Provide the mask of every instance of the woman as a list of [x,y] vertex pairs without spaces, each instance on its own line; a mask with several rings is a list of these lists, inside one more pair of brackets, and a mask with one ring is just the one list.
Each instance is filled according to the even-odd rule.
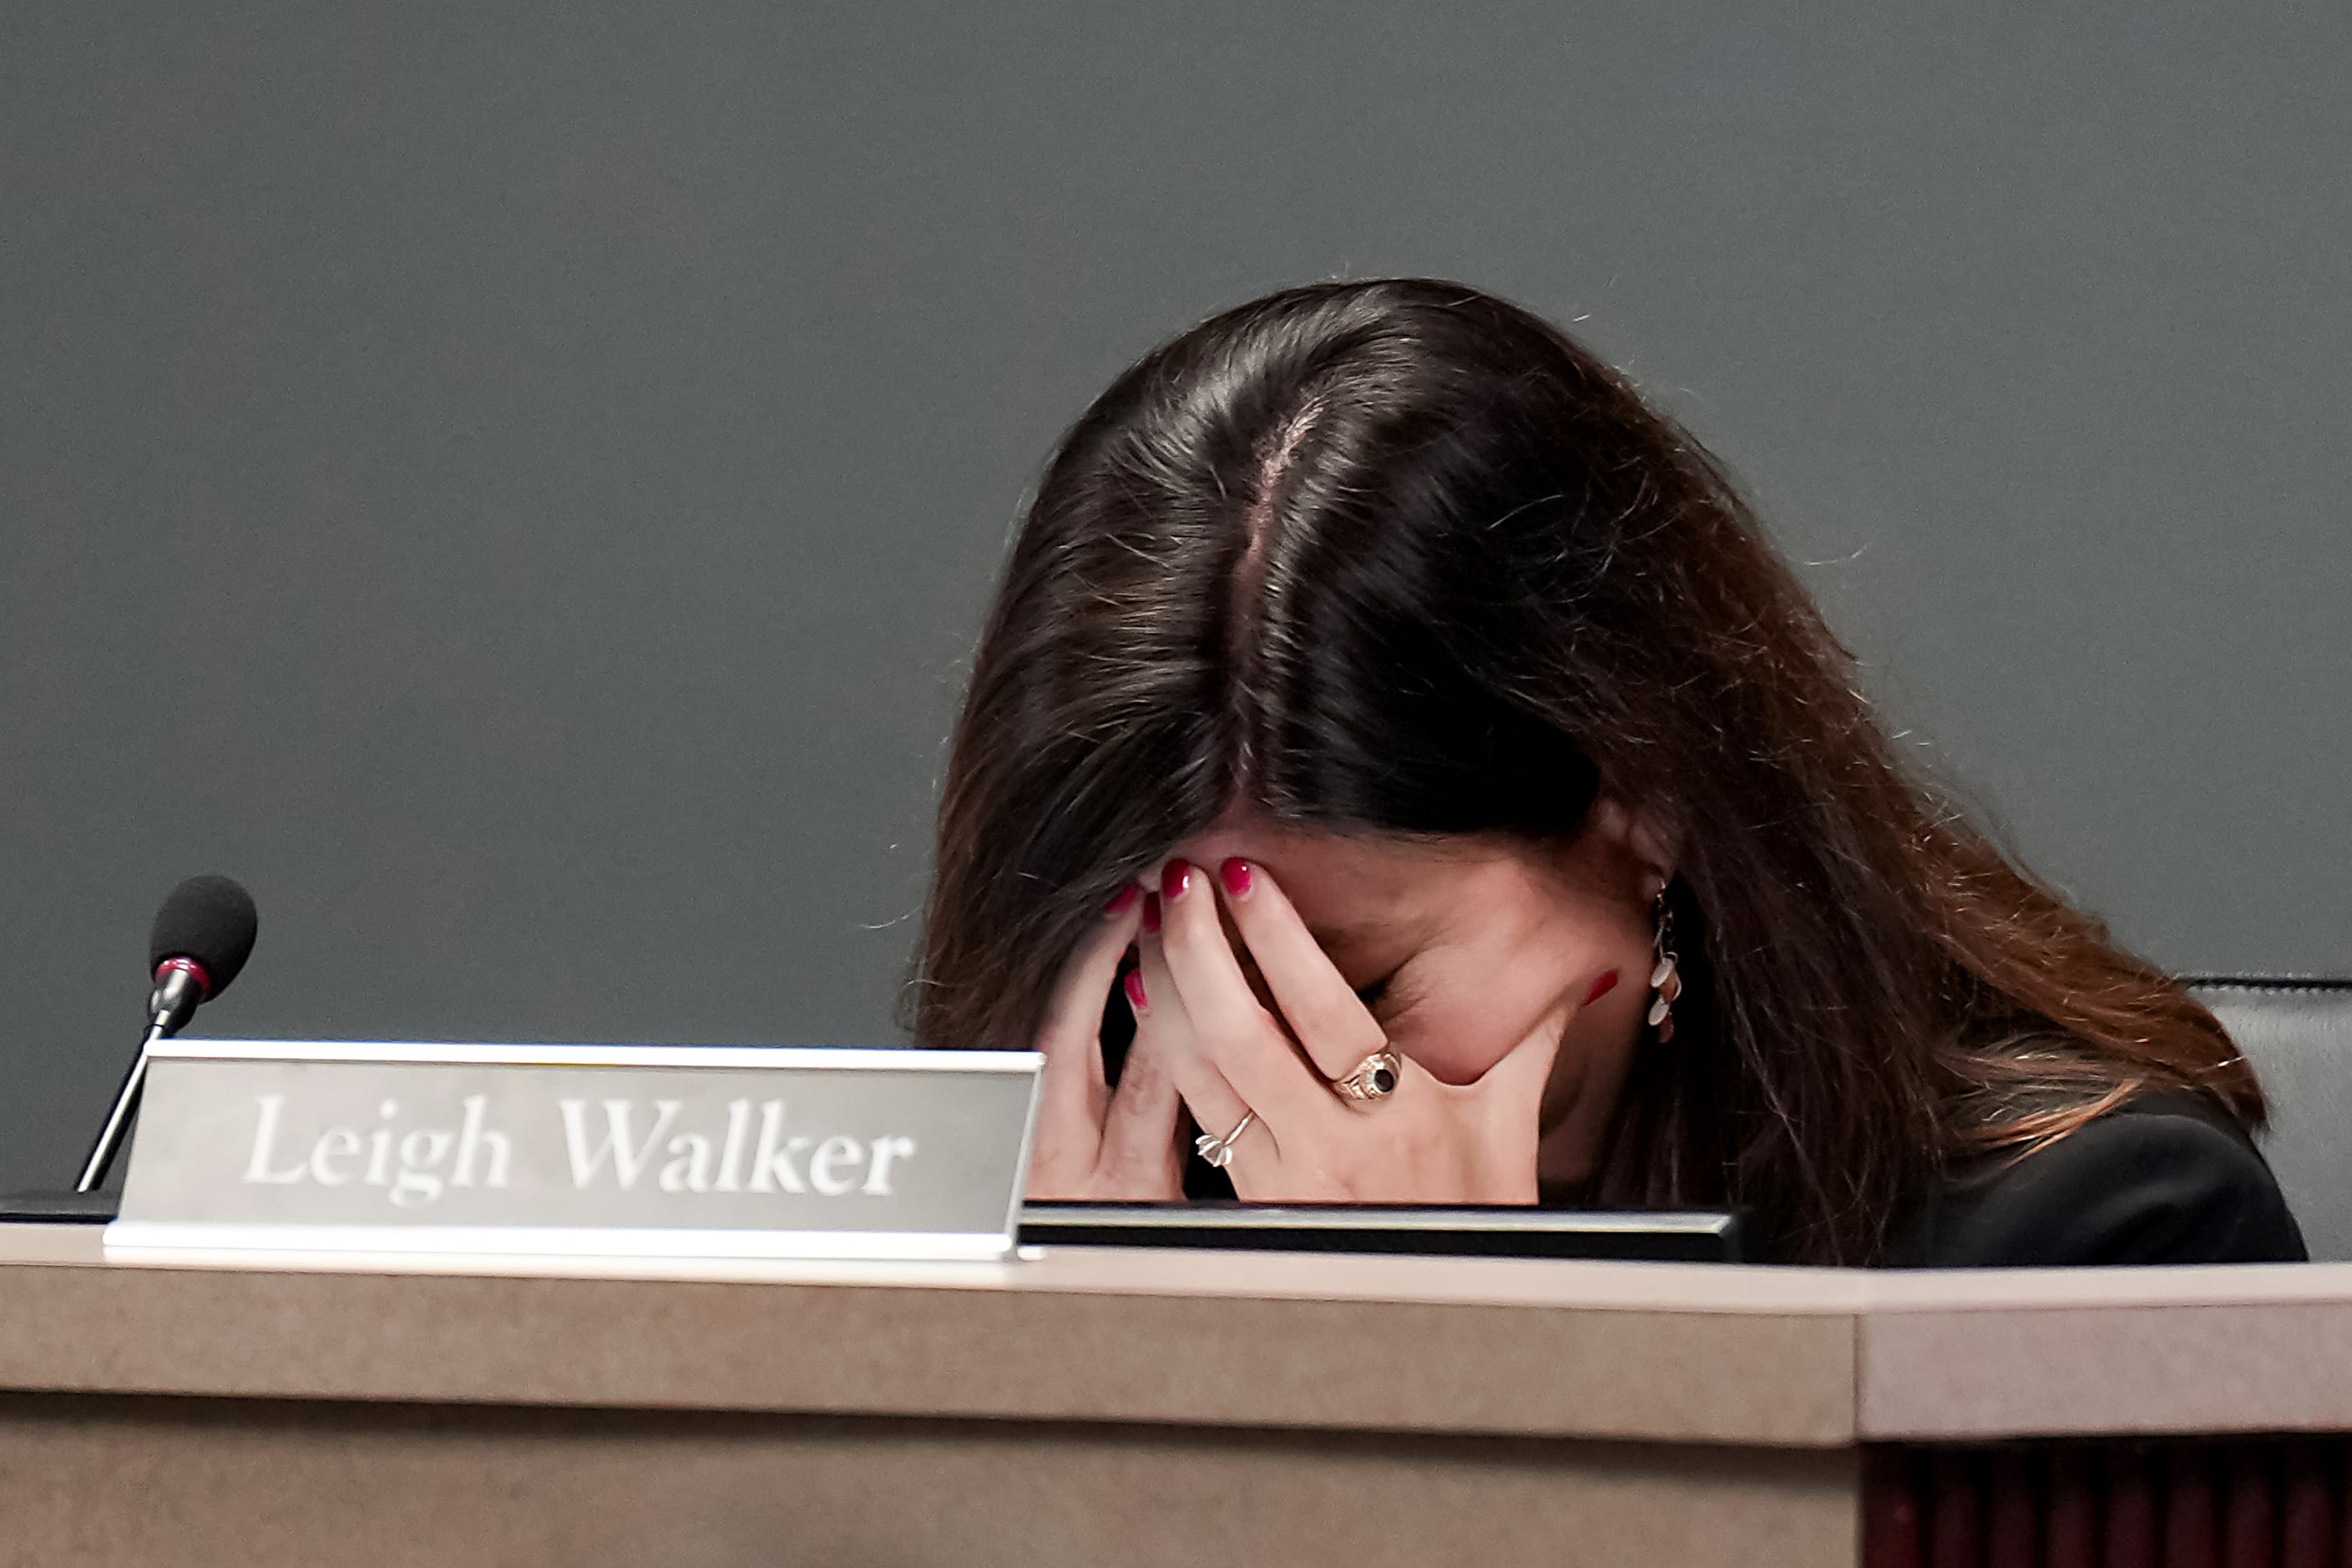
[[2301,1240],[2248,1133],[2264,1116],[2255,1076],[2204,1008],[2005,858],[1904,770],[1832,634],[1712,458],[1585,350],[1527,312],[1458,284],[1402,279],[1292,289],[1209,321],[1136,364],[1075,426],[1046,468],[981,644],[947,778],[914,1023],[925,1045],[1040,1048],[1047,1055],[1032,1195],[1170,1200],[1222,1172],[1242,1199],[1739,1208],[1760,1255],[1791,1262],[1983,1264],[2300,1258]]

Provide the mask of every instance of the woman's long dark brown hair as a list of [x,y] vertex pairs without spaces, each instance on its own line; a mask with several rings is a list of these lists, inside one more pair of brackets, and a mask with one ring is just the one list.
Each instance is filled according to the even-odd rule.
[[924,1045],[1026,1047],[1055,971],[1110,893],[1238,801],[1286,824],[1343,831],[1561,837],[1578,832],[1597,793],[1644,807],[1680,836],[1672,901],[1689,984],[1671,1043],[1643,1042],[1590,1202],[1631,1206],[1742,1205],[1773,1258],[1859,1264],[1881,1255],[1891,1215],[1949,1157],[2044,1142],[2148,1089],[2190,1089],[2252,1124],[2264,1114],[2254,1076],[2207,1011],[2014,863],[1906,770],[1859,689],[1853,664],[1713,458],[1604,363],[1527,311],[1455,283],[1393,280],[1296,288],[1212,319],[1136,364],[1075,425],[1044,474],[981,642],[948,773],[912,1022]]

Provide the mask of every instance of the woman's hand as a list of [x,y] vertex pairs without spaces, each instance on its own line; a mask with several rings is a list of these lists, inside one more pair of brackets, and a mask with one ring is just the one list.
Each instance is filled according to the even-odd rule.
[[1163,875],[1158,925],[1141,933],[1137,1048],[1167,1067],[1198,1124],[1223,1139],[1248,1115],[1255,1118],[1234,1142],[1228,1173],[1243,1199],[1417,1204],[1532,1204],[1537,1199],[1537,1149],[1541,1096],[1572,1008],[1558,1007],[1477,1081],[1448,1086],[1404,1058],[1393,1093],[1365,1103],[1342,1099],[1331,1086],[1388,1044],[1384,1032],[1262,868],[1234,859],[1220,871],[1225,905],[1281,1016],[1260,1004],[1219,921],[1217,898],[1202,868],[1172,861]]
[[1171,1200],[1181,1198],[1180,1096],[1161,1054],[1139,1038],[1129,1053],[1116,1090],[1107,1081],[1100,1040],[1101,1020],[1124,953],[1138,933],[1142,900],[1139,889],[1130,887],[1112,901],[1100,925],[1065,963],[1035,1046],[1045,1058],[1027,1195],[1041,1199]]

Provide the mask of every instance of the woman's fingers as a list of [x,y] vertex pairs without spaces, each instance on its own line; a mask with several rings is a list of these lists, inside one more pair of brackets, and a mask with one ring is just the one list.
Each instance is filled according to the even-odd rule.
[[[1216,899],[1202,868],[1176,860],[1164,872],[1159,906],[1162,927],[1157,945],[1182,1008],[1187,1028],[1226,1080],[1252,1110],[1278,1128],[1328,1117],[1338,1108],[1328,1087],[1299,1055],[1254,994],[1219,921]],[[1154,944],[1147,934],[1143,947],[1148,965]]]
[[1370,1055],[1386,1048],[1386,1036],[1363,1003],[1316,941],[1284,894],[1264,869],[1245,860],[1231,859],[1219,868],[1219,881],[1234,922],[1291,1029],[1326,1080],[1341,1078]]
[[1460,1125],[1473,1141],[1473,1168],[1479,1173],[1476,1185],[1488,1202],[1529,1203],[1537,1201],[1536,1171],[1543,1131],[1543,1100],[1573,1007],[1564,1005],[1549,1013],[1506,1056],[1472,1084],[1446,1091],[1460,1098]]
[[1160,935],[1147,931],[1139,942],[1139,966],[1128,981],[1128,996],[1137,1016],[1137,1032],[1129,1058],[1142,1052],[1167,1076],[1201,1129],[1222,1139],[1253,1109],[1225,1077],[1196,1033],[1167,964]]
[[1172,1079],[1183,1100],[1204,1126],[1222,1119],[1229,1109],[1237,1117],[1244,1102],[1219,1068],[1208,1043],[1190,1015],[1183,994],[1170,966],[1160,921],[1161,900],[1154,898],[1137,944],[1138,964],[1127,980],[1127,994],[1137,1019],[1136,1050],[1148,1047]]
[[1066,962],[1049,998],[1037,1037],[1037,1047],[1046,1058],[1046,1079],[1096,1086],[1104,1080],[1099,1037],[1102,1016],[1124,952],[1137,934],[1141,910],[1141,889],[1131,883],[1110,900],[1099,923],[1080,943]]
[[1107,906],[1102,922],[1081,940],[1066,962],[1051,994],[1034,1044],[1045,1056],[1028,1191],[1035,1198],[1077,1198],[1098,1194],[1108,1091],[1100,1047],[1100,1019],[1123,954],[1138,926],[1141,890],[1131,886]]
[[1111,1094],[1102,1127],[1098,1168],[1114,1191],[1137,1194],[1178,1195],[1182,1152],[1177,1142],[1181,1100],[1176,1081],[1159,1042],[1139,1031],[1125,1059],[1117,1090]]

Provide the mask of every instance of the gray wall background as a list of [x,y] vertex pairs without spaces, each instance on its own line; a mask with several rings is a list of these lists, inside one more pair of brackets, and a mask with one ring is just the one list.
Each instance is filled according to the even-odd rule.
[[2191,971],[2352,969],[2351,604],[2352,16],[2341,7],[1374,4],[1333,6],[231,5],[8,5],[0,35],[0,1188],[66,1183],[136,1037],[146,922],[173,881],[221,868],[254,888],[264,931],[248,975],[201,1020],[208,1034],[795,1043],[885,1041],[924,882],[930,797],[969,647],[1019,498],[1055,435],[1132,355],[1211,310],[1296,279],[1417,271],[1463,277],[1574,323],[1742,470],[1927,759],[1990,805],[2025,853],[2161,961]]

